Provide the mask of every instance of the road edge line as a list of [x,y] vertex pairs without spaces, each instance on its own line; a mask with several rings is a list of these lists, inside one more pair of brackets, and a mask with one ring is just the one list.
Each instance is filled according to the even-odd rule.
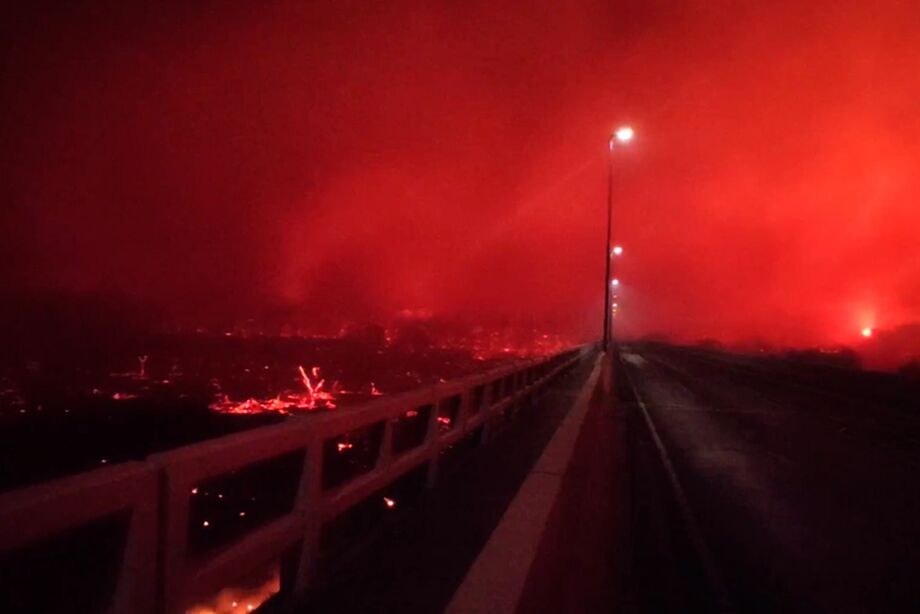
[[448,614],[488,613],[514,613],[521,599],[528,575],[535,559],[551,512],[559,495],[564,474],[570,461],[604,362],[605,354],[600,352],[590,374],[569,411],[533,466],[484,546],[471,566],[445,609]]
[[627,380],[645,421],[658,452],[685,524],[691,542],[700,560],[705,575],[715,596],[721,612],[734,612],[722,577],[715,564],[710,550],[704,539],[696,517],[691,508],[684,489],[677,475],[676,471],[652,418],[635,384],[627,366],[620,361]]

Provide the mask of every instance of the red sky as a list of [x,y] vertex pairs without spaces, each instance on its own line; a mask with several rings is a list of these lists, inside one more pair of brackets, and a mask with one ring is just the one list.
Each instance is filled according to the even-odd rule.
[[760,337],[779,344],[854,342],[863,326],[888,328],[920,319],[920,219],[916,172],[920,158],[920,8],[909,2],[633,2],[262,3],[205,2],[170,8],[144,3],[83,9],[23,9],[4,25],[2,120],[6,175],[0,271],[10,288],[103,289],[147,300],[188,318],[242,317],[278,307],[319,321],[387,319],[400,309],[430,309],[437,313],[546,322],[580,336],[594,335],[600,321],[607,137],[612,127],[629,121],[638,133],[630,147],[616,152],[615,236],[627,248],[616,273],[623,281],[617,326],[626,334],[660,332],[686,339]]

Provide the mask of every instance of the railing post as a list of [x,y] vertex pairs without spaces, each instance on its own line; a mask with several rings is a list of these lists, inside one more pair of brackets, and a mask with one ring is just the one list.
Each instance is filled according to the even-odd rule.
[[465,431],[468,422],[472,414],[471,408],[474,398],[473,388],[465,388],[460,394],[460,403],[455,427],[461,431]]
[[496,397],[494,383],[490,381],[484,384],[482,401],[482,405],[479,409],[479,413],[483,414],[482,428],[480,436],[480,445],[487,445],[493,436],[494,427],[492,418],[491,409],[495,402]]
[[513,375],[512,383],[514,395],[512,415],[517,416],[521,413],[524,406],[524,394],[523,396],[525,375],[523,370],[519,370]]
[[436,484],[438,477],[438,471],[440,448],[440,431],[438,418],[440,414],[443,404],[447,402],[448,396],[437,400],[433,405],[430,413],[427,427],[425,444],[428,449],[428,457],[429,459],[426,480],[426,487],[430,489]]
[[398,421],[398,417],[392,417],[384,420],[384,430],[381,439],[375,470],[379,470],[384,469],[389,466],[392,462],[393,453],[392,449],[394,424]]
[[159,486],[156,473],[151,471],[140,486],[146,494],[132,510],[128,528],[119,580],[114,598],[112,611],[116,613],[126,612],[151,613],[156,612],[158,599],[158,568],[157,557],[159,537]]
[[176,482],[168,472],[162,471],[160,479],[161,500],[163,504],[161,515],[163,521],[159,538],[161,557],[161,610],[167,614],[176,614],[181,611],[184,588],[183,582],[187,544],[188,528],[188,514],[190,487],[183,481]]
[[[303,528],[303,538],[299,545],[295,562],[289,579],[291,598],[296,600],[302,597],[318,575],[319,552],[322,522],[322,483],[323,461],[323,439],[314,439],[309,442],[305,454],[304,465],[294,510],[302,516]],[[282,573],[282,590],[285,590],[284,583],[286,573]]]

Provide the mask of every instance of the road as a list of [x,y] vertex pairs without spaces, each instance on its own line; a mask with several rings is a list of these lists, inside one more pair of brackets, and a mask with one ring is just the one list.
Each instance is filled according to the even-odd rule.
[[617,380],[620,402],[629,408],[628,446],[632,478],[632,510],[635,558],[634,576],[643,611],[834,612],[920,611],[920,388],[898,377],[825,367],[807,367],[776,359],[747,357],[654,344],[639,344],[621,347],[621,368]]

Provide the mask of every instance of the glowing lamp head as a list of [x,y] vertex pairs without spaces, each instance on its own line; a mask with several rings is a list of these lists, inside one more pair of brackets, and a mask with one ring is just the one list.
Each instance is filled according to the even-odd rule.
[[612,252],[614,255],[618,256],[622,254],[623,250],[622,246],[617,245],[613,247]]
[[873,333],[873,329],[870,327],[866,327],[861,330],[861,334],[864,338],[868,338],[872,337]]
[[614,135],[615,139],[619,142],[625,144],[632,140],[634,136],[634,132],[632,128],[628,126],[623,126],[615,130]]

